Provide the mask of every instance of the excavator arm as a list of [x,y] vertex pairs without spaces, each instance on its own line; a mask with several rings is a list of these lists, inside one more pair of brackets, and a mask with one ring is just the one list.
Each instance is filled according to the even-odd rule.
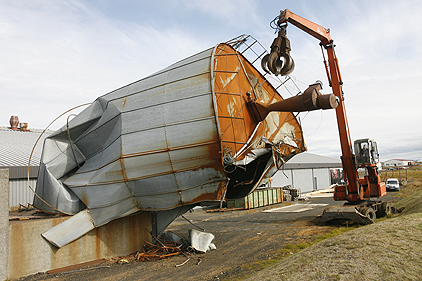
[[338,105],[336,108],[336,114],[340,141],[342,154],[342,163],[344,172],[347,177],[348,183],[347,187],[343,186],[337,187],[337,193],[335,193],[335,199],[339,200],[356,201],[364,200],[364,193],[362,188],[359,183],[359,178],[352,146],[344,101],[342,86],[343,82],[341,77],[338,60],[335,53],[333,41],[330,34],[330,30],[323,27],[299,16],[287,9],[281,12],[276,25],[281,29],[286,29],[288,22],[319,40],[324,55],[324,48],[328,58],[328,64],[324,57],[324,64],[329,82],[334,94],[338,99]]
[[[255,106],[248,106],[255,109],[257,121],[269,111],[274,110],[292,109],[299,112],[307,110],[335,108],[342,154],[341,159],[344,173],[347,178],[347,184],[335,186],[334,195],[334,200],[347,200],[349,204],[339,207],[329,207],[325,209],[322,215],[316,218],[316,222],[324,222],[335,219],[346,219],[365,224],[374,222],[376,216],[385,216],[394,211],[389,202],[375,201],[369,200],[374,197],[380,197],[386,195],[385,183],[381,182],[377,169],[378,153],[376,149],[376,141],[365,139],[355,141],[355,147],[358,151],[359,162],[355,157],[349,130],[344,101],[342,86],[343,82],[341,77],[338,60],[335,53],[333,41],[330,34],[330,30],[316,24],[297,15],[286,8],[272,23],[278,31],[278,37],[273,41],[270,54],[264,56],[261,63],[264,71],[271,72],[276,75],[286,75],[293,71],[294,63],[290,55],[290,43],[286,35],[286,28],[289,23],[295,26],[319,40],[324,59],[324,64],[329,83],[334,94],[324,95],[319,94],[320,87],[316,84],[312,85],[302,94],[263,108],[258,102],[247,101]],[[372,157],[361,152],[366,152],[366,147],[366,145],[373,144]],[[359,179],[358,168],[366,168],[367,173],[364,178]],[[311,99],[314,103],[308,103]],[[369,158],[376,161],[368,161]],[[325,60],[326,55],[329,62]]]
[[330,30],[325,28],[306,19],[300,16],[293,13],[288,9],[280,12],[277,25],[281,26],[284,24],[291,23],[300,29],[307,33],[316,38],[324,45],[332,43],[331,35],[330,34]]

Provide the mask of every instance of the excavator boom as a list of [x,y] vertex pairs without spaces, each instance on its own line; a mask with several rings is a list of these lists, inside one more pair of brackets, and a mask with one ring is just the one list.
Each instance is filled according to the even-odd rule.
[[359,185],[359,178],[353,153],[352,143],[350,135],[343,95],[342,84],[343,84],[339,67],[338,60],[335,54],[333,41],[330,34],[330,30],[297,15],[287,9],[280,12],[280,15],[278,19],[277,26],[282,29],[290,23],[319,40],[321,45],[326,51],[328,59],[328,64],[324,57],[324,64],[326,69],[327,77],[334,94],[337,98],[338,102],[338,106],[336,108],[336,114],[342,155],[341,159],[342,159],[343,168],[348,180],[348,186],[345,199],[349,201],[360,201],[364,199],[362,190]]
[[300,29],[321,41],[321,43],[325,45],[331,43],[332,39],[331,40],[330,30],[325,28],[306,19],[300,16],[293,13],[288,9],[281,11],[279,16],[278,25],[281,25],[288,22],[292,23],[294,25]]
[[[360,207],[354,208],[358,214],[347,217],[366,217],[376,211],[381,210],[381,203],[374,202],[370,203],[363,203],[373,197],[380,197],[386,194],[385,188],[385,184],[380,181],[380,177],[377,172],[377,168],[375,164],[371,163],[359,167],[367,168],[367,175],[360,180],[349,129],[344,100],[344,95],[342,87],[343,83],[340,72],[338,59],[335,53],[333,41],[330,34],[330,30],[297,15],[287,9],[280,12],[279,18],[273,21],[278,31],[278,36],[274,41],[271,47],[271,53],[264,57],[262,63],[263,69],[268,72],[267,66],[276,75],[286,75],[292,71],[294,67],[293,59],[290,56],[290,42],[287,38],[286,31],[288,24],[292,24],[307,33],[319,40],[324,59],[324,64],[328,80],[334,94],[337,100],[336,115],[338,129],[342,155],[341,157],[344,173],[347,178],[347,185],[340,185],[335,187],[334,196],[334,200],[346,200],[350,203]],[[383,213],[388,212],[390,206],[383,207]],[[331,214],[340,212],[337,209],[335,210],[328,210]],[[347,213],[352,214],[349,208]],[[326,55],[328,59],[326,62]]]

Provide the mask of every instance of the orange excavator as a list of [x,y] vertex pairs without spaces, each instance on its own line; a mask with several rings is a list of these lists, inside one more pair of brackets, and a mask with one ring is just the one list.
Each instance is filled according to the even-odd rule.
[[[381,181],[378,171],[379,158],[377,145],[375,141],[370,139],[362,139],[354,141],[355,153],[354,155],[345,108],[344,101],[343,84],[340,72],[338,60],[335,53],[333,41],[330,34],[330,30],[301,17],[286,9],[270,23],[278,32],[278,36],[274,40],[271,46],[271,52],[262,58],[262,67],[264,71],[271,72],[276,75],[287,75],[293,71],[295,64],[290,55],[290,42],[287,38],[286,31],[288,24],[292,24],[307,33],[319,40],[324,60],[324,64],[329,83],[338,104],[335,108],[342,154],[341,158],[346,184],[334,186],[334,200],[343,200],[347,201],[343,206],[326,208],[322,215],[318,217],[318,221],[325,222],[334,219],[348,219],[364,224],[372,223],[377,216],[381,217],[389,214],[393,211],[390,203],[370,199],[386,195],[386,188],[385,183]],[[363,169],[365,175],[359,179],[358,169]],[[324,58],[327,53],[328,61]],[[331,103],[334,101],[331,96]]]

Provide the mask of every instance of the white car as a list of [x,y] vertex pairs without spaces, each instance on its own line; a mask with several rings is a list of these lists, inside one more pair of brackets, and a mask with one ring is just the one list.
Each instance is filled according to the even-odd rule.
[[389,178],[391,179],[387,179],[386,184],[386,189],[389,190],[399,191],[400,190],[400,186],[399,181],[397,178]]

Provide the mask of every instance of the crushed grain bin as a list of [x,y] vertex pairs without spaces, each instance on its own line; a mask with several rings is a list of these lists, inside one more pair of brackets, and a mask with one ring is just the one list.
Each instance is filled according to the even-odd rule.
[[[221,43],[209,49],[187,58],[145,78],[99,97],[90,106],[45,140],[34,202],[34,206],[49,212],[63,212],[76,215],[42,235],[57,247],[71,242],[90,230],[114,219],[140,211],[150,211],[155,214],[159,224],[166,226],[175,219],[174,215],[185,212],[197,203],[245,197],[263,181],[273,175],[280,166],[296,154],[306,150],[300,125],[292,112],[269,112],[263,121],[254,119],[246,102],[252,98],[264,106],[283,100],[276,90],[252,64],[236,50],[236,44]],[[163,210],[175,210],[172,217],[163,215]]]

